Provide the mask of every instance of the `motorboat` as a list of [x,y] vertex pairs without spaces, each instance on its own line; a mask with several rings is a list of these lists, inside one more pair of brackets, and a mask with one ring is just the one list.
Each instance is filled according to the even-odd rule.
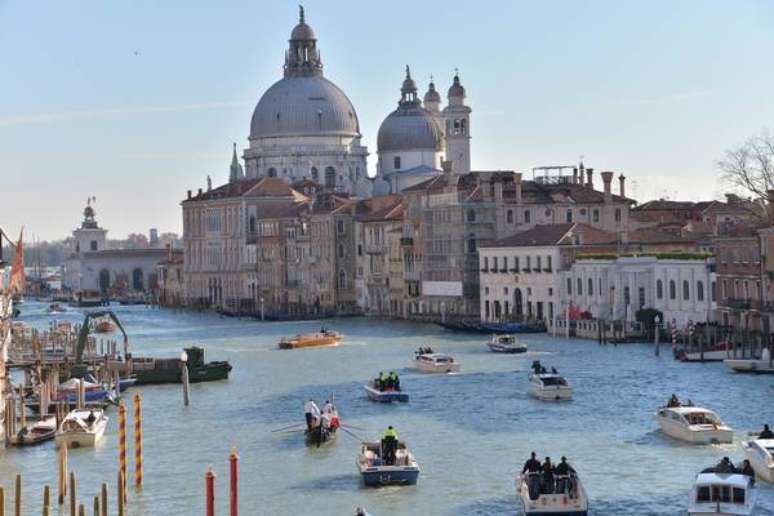
[[542,366],[539,361],[534,361],[532,367],[533,372],[529,375],[529,394],[540,400],[547,401],[558,401],[571,400],[573,393],[572,387],[566,378],[559,374],[557,370],[553,368],[549,371]]
[[110,333],[116,330],[116,326],[111,320],[107,319],[100,319],[95,325],[95,333]]
[[774,439],[755,439],[741,443],[746,457],[758,477],[769,483],[774,483]]
[[356,464],[365,485],[373,487],[392,485],[416,485],[420,472],[419,465],[407,445],[404,441],[398,441],[394,459],[386,458],[381,442],[363,442],[356,461]]
[[370,400],[384,403],[399,402],[409,402],[409,395],[398,388],[392,387],[382,389],[378,388],[376,381],[369,381],[364,387],[367,395]]
[[414,363],[414,367],[420,371],[428,373],[456,373],[460,371],[460,365],[452,356],[442,353],[437,353],[433,352],[429,353],[419,351],[415,353]]
[[677,406],[668,406],[660,408],[656,413],[656,417],[664,433],[672,438],[695,444],[708,444],[729,443],[733,442],[733,429],[727,426],[716,413],[708,409],[696,406],[681,404]]
[[54,439],[57,431],[56,416],[45,416],[36,421],[32,422],[23,427],[14,435],[9,436],[8,443],[13,446],[30,446],[42,443]]
[[721,362],[729,358],[729,353],[726,342],[720,342],[703,350],[695,347],[689,349],[685,347],[679,347],[674,349],[674,359],[687,362]]
[[56,440],[57,446],[78,447],[94,447],[104,434],[109,419],[104,415],[104,411],[100,409],[77,409],[72,411],[65,417],[56,433]]
[[528,349],[527,345],[519,342],[513,334],[493,334],[488,345],[488,346],[491,351],[501,353],[525,353]]
[[93,307],[102,306],[104,302],[102,294],[98,291],[94,290],[79,290],[73,294],[73,303],[79,307]]
[[737,473],[716,473],[710,468],[697,475],[694,485],[691,491],[688,506],[688,515],[693,516],[717,515],[734,516],[749,515],[753,513],[758,494],[752,478],[749,476]]
[[545,493],[546,489],[541,489],[540,473],[527,473],[517,476],[516,483],[516,490],[524,516],[568,515],[579,516],[588,514],[588,498],[585,490],[577,474],[572,472],[568,475],[555,475],[555,485]]
[[46,310],[48,314],[56,314],[63,313],[66,311],[64,307],[59,303],[55,302],[50,304]]
[[774,365],[772,362],[769,350],[766,348],[762,351],[760,359],[734,359],[730,358],[724,360],[724,363],[735,372],[746,373],[769,374],[774,374]]
[[337,332],[323,328],[320,332],[302,335],[298,335],[292,338],[283,338],[278,345],[280,349],[295,349],[313,347],[330,347],[339,345],[343,339],[343,336]]

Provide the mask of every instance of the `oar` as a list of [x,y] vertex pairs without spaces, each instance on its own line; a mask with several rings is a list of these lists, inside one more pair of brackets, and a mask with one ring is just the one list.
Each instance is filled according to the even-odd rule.
[[296,424],[289,425],[285,427],[277,429],[271,431],[272,433],[290,429],[297,426],[303,425],[303,423],[294,423]]
[[350,428],[363,431],[367,431],[368,429],[352,425],[348,424],[341,423],[340,427],[345,427],[345,426]]
[[343,427],[340,427],[344,432],[358,440],[359,442],[363,443],[366,441],[365,440],[361,438],[352,432],[351,432],[342,426]]

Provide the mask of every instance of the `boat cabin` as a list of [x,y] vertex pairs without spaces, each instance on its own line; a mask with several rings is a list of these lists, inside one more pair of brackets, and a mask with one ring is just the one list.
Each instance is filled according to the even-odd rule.
[[703,473],[697,476],[695,491],[695,502],[699,504],[710,503],[726,503],[744,505],[747,503],[747,495],[751,485],[750,478],[744,475],[738,474]]

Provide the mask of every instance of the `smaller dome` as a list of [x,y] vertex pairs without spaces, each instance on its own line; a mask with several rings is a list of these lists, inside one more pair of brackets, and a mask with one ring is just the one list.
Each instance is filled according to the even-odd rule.
[[432,102],[436,102],[441,103],[441,97],[437,90],[436,90],[434,82],[431,81],[429,84],[429,89],[425,94],[423,99],[425,103]]
[[461,85],[459,77],[457,74],[455,74],[452,85],[448,91],[448,98],[455,97],[459,97],[463,98],[466,96],[464,87]]
[[442,146],[442,131],[432,114],[414,103],[407,103],[402,105],[385,119],[379,129],[377,136],[377,148],[378,152],[417,150],[425,150],[440,151]]
[[316,40],[315,34],[312,28],[304,22],[300,22],[299,24],[295,26],[291,33],[291,40],[300,40],[304,41],[309,40]]

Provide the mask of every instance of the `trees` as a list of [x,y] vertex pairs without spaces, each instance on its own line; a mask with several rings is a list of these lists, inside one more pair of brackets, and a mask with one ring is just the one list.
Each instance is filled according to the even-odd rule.
[[758,135],[752,136],[741,145],[726,151],[724,159],[718,161],[717,165],[721,172],[722,178],[732,187],[750,194],[757,199],[764,200],[768,199],[768,190],[774,190],[774,136],[769,131],[765,130]]

